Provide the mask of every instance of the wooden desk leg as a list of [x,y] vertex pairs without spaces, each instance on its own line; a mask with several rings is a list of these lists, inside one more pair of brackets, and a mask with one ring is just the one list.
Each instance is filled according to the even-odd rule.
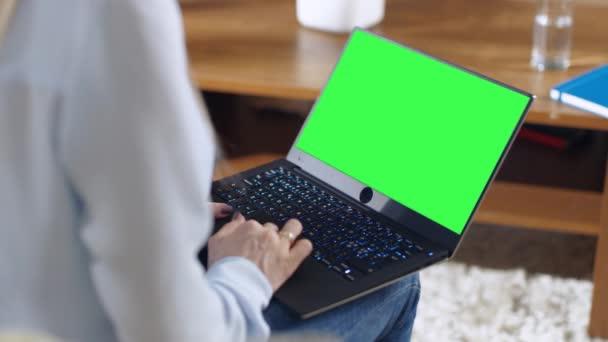
[[601,211],[600,232],[599,230],[596,254],[594,264],[592,305],[589,329],[590,336],[595,337],[608,338],[608,167],[604,182],[604,187]]

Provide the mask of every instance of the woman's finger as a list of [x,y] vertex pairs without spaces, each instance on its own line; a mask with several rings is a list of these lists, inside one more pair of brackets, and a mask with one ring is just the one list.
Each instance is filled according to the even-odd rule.
[[277,226],[273,223],[272,222],[268,222],[264,224],[263,223],[263,227],[269,229],[273,229],[271,230],[277,231],[279,230]]
[[224,236],[229,234],[233,231],[238,227],[246,222],[245,218],[240,212],[236,211],[233,215],[232,220],[224,225],[219,230],[215,235],[218,236]]
[[287,242],[286,246],[290,247],[301,233],[303,228],[301,222],[295,219],[291,219],[287,221],[279,233],[280,238]]
[[228,217],[234,213],[234,208],[228,204],[212,202],[213,203],[210,203],[215,219]]
[[290,261],[294,270],[298,267],[307,256],[311,253],[313,249],[313,245],[309,240],[305,239],[301,239],[294,243],[292,248],[290,250]]

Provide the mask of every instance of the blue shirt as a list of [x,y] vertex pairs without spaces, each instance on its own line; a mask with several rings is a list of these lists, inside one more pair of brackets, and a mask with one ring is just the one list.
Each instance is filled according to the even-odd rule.
[[196,253],[210,234],[212,220],[208,199],[214,153],[213,133],[189,80],[181,17],[177,4],[171,0],[20,0],[0,53],[0,261],[0,329],[24,329],[44,332],[69,341],[237,341],[266,338],[270,331],[261,313],[272,295],[270,283],[253,263],[238,257],[223,258],[206,273],[197,260]]

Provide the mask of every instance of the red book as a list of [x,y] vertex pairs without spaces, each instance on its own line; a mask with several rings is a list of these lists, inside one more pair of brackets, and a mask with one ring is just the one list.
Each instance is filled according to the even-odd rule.
[[569,143],[567,138],[561,137],[556,136],[541,132],[530,129],[526,127],[521,127],[518,137],[527,140],[531,141],[562,151],[567,149]]

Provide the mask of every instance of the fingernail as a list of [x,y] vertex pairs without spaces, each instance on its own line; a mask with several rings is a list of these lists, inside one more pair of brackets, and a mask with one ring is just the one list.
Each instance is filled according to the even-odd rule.
[[227,216],[234,213],[235,212],[234,207],[233,207],[229,205],[223,205],[220,211],[221,215],[226,216]]
[[240,218],[241,214],[239,211],[234,211],[234,213],[232,217],[232,220],[236,220],[236,219]]

